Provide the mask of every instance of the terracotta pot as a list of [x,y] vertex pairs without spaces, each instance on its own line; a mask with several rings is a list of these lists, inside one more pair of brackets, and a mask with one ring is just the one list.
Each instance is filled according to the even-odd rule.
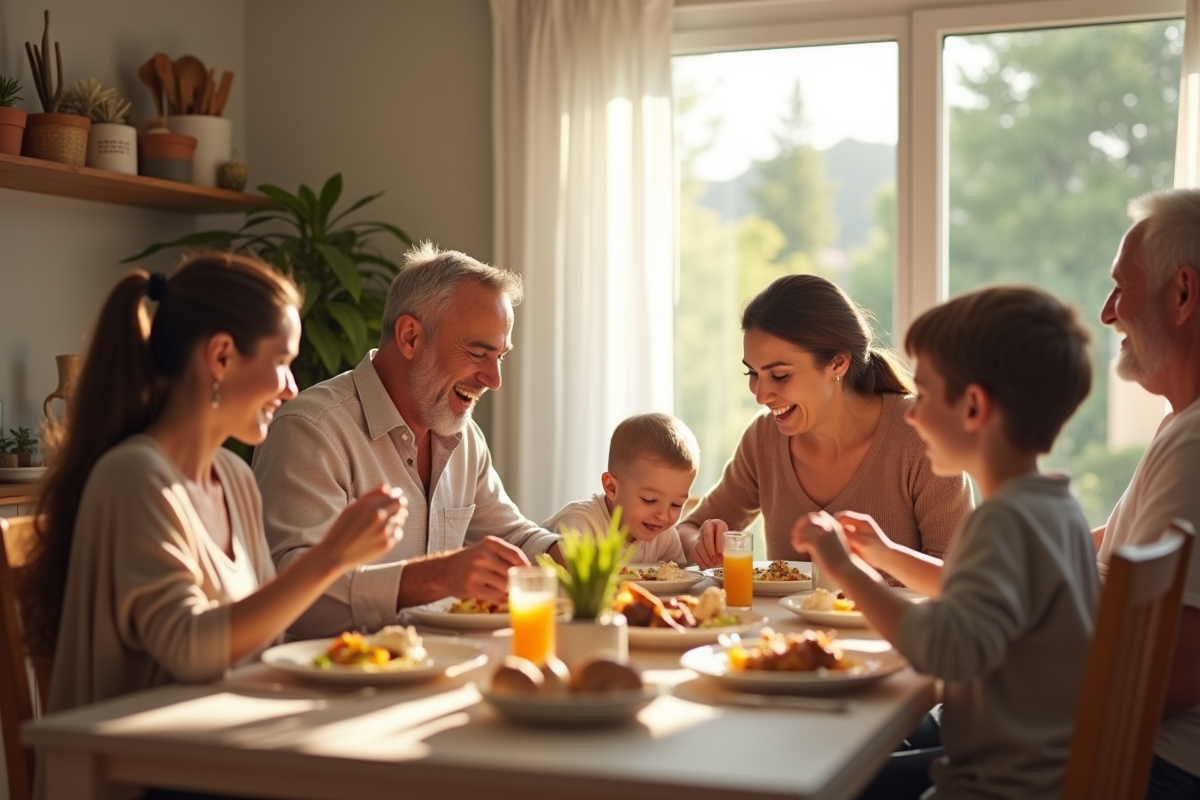
[[21,109],[0,106],[0,153],[11,155],[19,155],[21,151],[21,145],[27,121],[27,112]]
[[88,136],[91,122],[88,118],[71,114],[42,113],[28,115],[22,146],[22,155],[79,166],[83,166],[86,160]]
[[197,141],[195,137],[181,134],[161,133],[154,132],[143,135],[138,140],[139,174],[146,176],[188,182],[192,181],[193,161]]
[[27,451],[20,451],[15,454],[17,457],[17,466],[23,468],[32,466],[32,453]]

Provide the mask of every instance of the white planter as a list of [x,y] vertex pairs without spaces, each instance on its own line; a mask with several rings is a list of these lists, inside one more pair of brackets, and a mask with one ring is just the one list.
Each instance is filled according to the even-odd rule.
[[137,131],[133,126],[114,123],[93,123],[89,131],[86,161],[85,166],[133,175],[137,175]]
[[210,187],[218,186],[217,175],[219,166],[232,160],[232,121],[222,117],[203,115],[179,115],[167,117],[168,128],[173,133],[189,135],[196,138],[197,142],[193,162],[193,184]]
[[573,671],[587,659],[603,654],[624,663],[628,663],[628,632],[625,616],[618,614],[606,616],[598,620],[577,620],[558,622],[556,628],[556,655]]

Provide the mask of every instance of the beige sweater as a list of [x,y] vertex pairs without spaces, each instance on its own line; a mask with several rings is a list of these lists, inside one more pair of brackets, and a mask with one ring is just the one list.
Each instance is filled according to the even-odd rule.
[[[831,512],[854,511],[871,515],[891,539],[902,545],[941,558],[954,535],[974,505],[966,475],[947,478],[933,476],[922,442],[903,417],[913,398],[887,393],[874,439],[856,474],[839,496],[823,508]],[[751,421],[717,485],[710,490],[680,527],[685,540],[696,530],[684,531],[685,526],[698,526],[708,519],[723,519],[733,531],[747,528],[761,511],[764,518],[767,558],[809,560],[799,556],[790,543],[790,531],[800,516],[823,509],[804,494],[792,466],[787,437],[781,435],[766,409]]]
[[251,470],[234,454],[221,449],[213,463],[225,494],[233,534],[234,554],[232,561],[208,536],[186,490],[183,477],[150,437],[138,434],[106,452],[93,469],[83,495],[76,524],[48,709],[63,710],[171,682],[199,682],[220,679],[229,666],[229,606],[272,578],[274,571],[262,528],[261,501]]

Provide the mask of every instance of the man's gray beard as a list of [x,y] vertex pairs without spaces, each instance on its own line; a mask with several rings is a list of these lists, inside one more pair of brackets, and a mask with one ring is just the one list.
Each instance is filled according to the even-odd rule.
[[428,347],[413,368],[411,374],[412,391],[423,423],[432,431],[442,436],[451,436],[461,432],[471,417],[473,406],[460,416],[455,414],[451,408],[448,393],[452,389],[438,389],[447,382],[447,376],[438,372],[432,350]]
[[1165,320],[1150,313],[1145,313],[1145,323],[1136,332],[1126,326],[1127,338],[1131,332],[1137,334],[1136,340],[1130,336],[1126,345],[1116,356],[1116,371],[1119,377],[1127,381],[1141,383],[1159,373],[1163,368],[1167,359],[1166,347],[1168,334]]

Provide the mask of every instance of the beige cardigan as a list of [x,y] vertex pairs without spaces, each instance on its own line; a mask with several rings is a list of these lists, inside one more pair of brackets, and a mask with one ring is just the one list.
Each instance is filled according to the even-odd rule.
[[234,543],[234,559],[230,559],[209,538],[186,490],[183,476],[150,437],[138,434],[115,446],[97,462],[87,482],[76,523],[49,701],[49,711],[68,709],[167,683],[212,681],[221,678],[229,666],[229,606],[272,578],[274,571],[262,528],[261,499],[251,471],[236,455],[222,448],[213,463],[226,497]]

